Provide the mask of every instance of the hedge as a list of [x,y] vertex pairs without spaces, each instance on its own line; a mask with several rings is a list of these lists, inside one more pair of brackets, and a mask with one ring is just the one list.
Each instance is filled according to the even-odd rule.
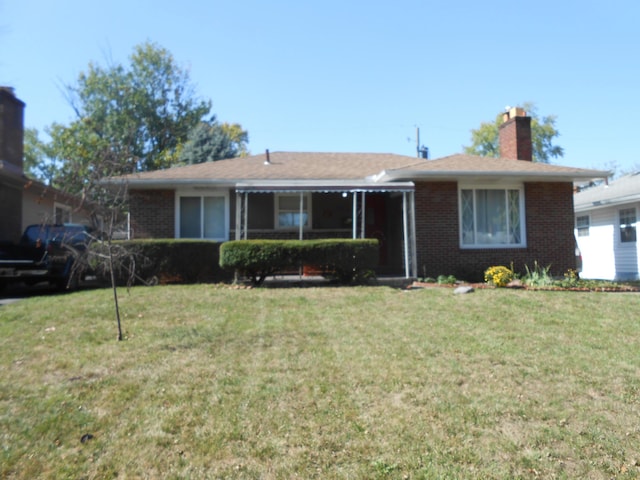
[[[168,284],[177,283],[182,284],[226,282],[232,280],[232,274],[219,266],[219,252],[220,242],[201,240],[171,239],[151,239],[149,240],[130,240],[113,242],[113,248],[116,255],[116,278],[119,285],[127,284],[130,276],[130,266],[134,267],[133,284]],[[101,280],[108,281],[108,272],[104,261],[99,261],[98,266],[98,275]],[[104,255],[106,244],[92,244],[94,263],[98,253]]]
[[374,239],[351,240],[339,239],[326,239],[322,240],[243,240],[224,242],[220,248],[220,266],[224,269],[238,271],[249,279],[255,285],[261,285],[267,277],[306,265],[315,267],[325,275],[343,284],[358,282],[371,275],[378,263],[378,241]]

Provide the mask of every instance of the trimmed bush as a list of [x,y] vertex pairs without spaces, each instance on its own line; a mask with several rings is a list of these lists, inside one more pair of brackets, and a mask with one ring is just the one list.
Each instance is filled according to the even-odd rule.
[[[130,276],[130,267],[134,270],[133,284],[177,284],[212,283],[230,281],[233,275],[219,267],[219,252],[220,242],[201,240],[169,239],[152,239],[143,240],[113,241],[113,247],[117,257],[116,268],[116,280],[119,285],[127,284]],[[97,243],[92,246],[93,252],[103,255],[106,251],[106,245]],[[104,269],[102,265],[98,272],[101,279],[108,281],[108,271]]]
[[250,279],[254,285],[261,285],[267,277],[306,265],[315,267],[322,271],[324,275],[330,277],[343,284],[361,281],[373,272],[378,260],[378,241],[374,239],[355,240],[335,239],[319,240],[244,240],[225,242],[220,247],[220,266],[225,269],[238,271]]
[[220,255],[219,264],[224,269],[232,271],[236,270],[250,279],[253,285],[261,285],[267,277],[300,265],[301,259],[301,248],[302,242],[298,241],[270,240],[237,240],[223,243],[220,247]]
[[323,240],[306,241],[303,250],[302,260],[304,265],[312,265],[320,268],[324,275],[335,280],[340,284],[361,283],[372,275],[378,264],[379,248],[378,240],[374,239],[353,240],[335,239],[327,239]]

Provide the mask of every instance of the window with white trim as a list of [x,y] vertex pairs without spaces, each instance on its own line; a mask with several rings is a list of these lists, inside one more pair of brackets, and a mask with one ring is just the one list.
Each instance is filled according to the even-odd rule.
[[186,195],[178,197],[178,203],[177,210],[178,218],[177,222],[179,238],[197,238],[217,240],[227,240],[227,202],[226,197],[222,195],[204,196],[191,196]]
[[620,241],[623,243],[629,243],[636,242],[636,212],[635,208],[628,208],[619,210],[620,230]]
[[590,219],[588,215],[576,216],[576,225],[577,235],[580,237],[584,237],[589,236],[590,230]]
[[460,188],[460,224],[461,246],[465,248],[490,248],[521,247],[526,246],[525,238],[524,211],[524,194],[522,188],[499,189],[493,188]]
[[[279,229],[292,229],[300,227],[301,221],[304,228],[309,228],[311,224],[311,195],[307,193],[303,194],[293,193],[295,194],[277,194],[275,197],[275,226]],[[302,200],[302,209],[301,206],[301,198]]]
[[54,205],[54,222],[52,223],[59,224],[70,223],[72,220],[72,210],[70,206],[62,204],[56,202]]

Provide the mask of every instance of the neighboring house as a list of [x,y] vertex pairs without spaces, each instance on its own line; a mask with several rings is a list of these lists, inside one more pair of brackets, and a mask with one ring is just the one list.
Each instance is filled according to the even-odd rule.
[[607,172],[566,167],[532,162],[531,119],[519,108],[505,113],[505,121],[500,130],[501,159],[459,154],[433,160],[389,154],[363,153],[307,153],[277,152],[111,178],[110,182],[127,183],[130,197],[131,238],[207,238],[216,240],[274,238],[351,238],[372,237],[380,240],[380,274],[403,274],[408,277],[450,275],[469,280],[481,278],[485,268],[494,265],[512,265],[520,271],[537,261],[559,275],[575,266],[573,220],[573,184],[606,177]]
[[22,230],[28,225],[47,223],[80,223],[90,225],[92,224],[90,212],[85,208],[81,208],[81,201],[76,197],[60,191],[35,180],[27,180],[23,187],[22,204]]
[[27,225],[40,223],[89,222],[89,214],[79,207],[78,199],[26,177],[23,170],[24,114],[25,104],[15,96],[13,90],[8,87],[0,87],[0,241],[17,242]]
[[581,277],[593,279],[622,280],[639,280],[639,256],[637,236],[637,221],[640,208],[640,173],[634,173],[601,185],[585,189],[575,194],[574,198],[575,210],[575,233],[583,260]]

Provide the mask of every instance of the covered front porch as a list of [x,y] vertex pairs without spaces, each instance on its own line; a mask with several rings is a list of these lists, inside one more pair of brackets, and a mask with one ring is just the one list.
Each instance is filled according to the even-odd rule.
[[414,184],[410,182],[377,183],[373,182],[341,182],[262,181],[236,184],[236,194],[231,203],[234,221],[230,233],[231,239],[272,239],[375,238],[379,240],[380,252],[378,275],[403,275],[407,278],[417,277],[415,225],[415,207]]

